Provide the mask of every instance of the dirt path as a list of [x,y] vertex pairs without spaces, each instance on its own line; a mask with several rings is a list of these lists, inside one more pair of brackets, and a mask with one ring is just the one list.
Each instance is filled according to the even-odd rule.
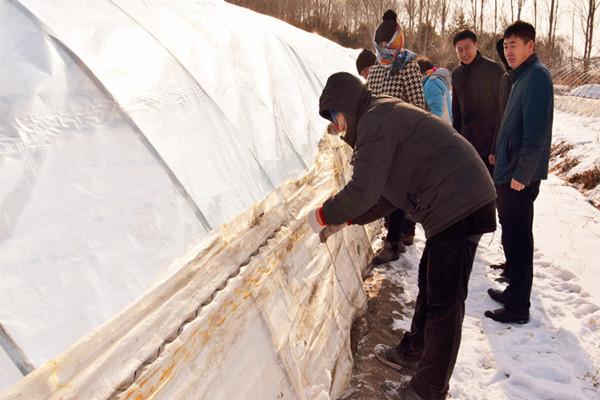
[[[373,349],[378,343],[391,344],[399,343],[402,331],[392,329],[394,317],[404,316],[404,321],[410,321],[411,316],[399,300],[405,296],[405,289],[406,283],[403,278],[406,274],[406,270],[413,262],[409,258],[401,257],[398,261],[374,269],[372,275],[366,279],[364,285],[368,298],[368,309],[365,315],[355,321],[352,330],[352,348],[354,359],[354,366],[350,385],[341,400],[360,400],[385,399],[380,385],[387,380],[397,382],[402,381],[402,376],[395,371],[383,365],[374,357]],[[409,307],[414,304],[408,303]]]

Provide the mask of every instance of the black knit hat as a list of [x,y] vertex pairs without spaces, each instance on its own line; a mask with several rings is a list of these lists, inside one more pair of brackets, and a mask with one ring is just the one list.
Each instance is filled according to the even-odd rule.
[[384,13],[382,17],[382,21],[376,30],[374,38],[376,43],[379,43],[385,41],[389,41],[395,33],[397,26],[397,14],[393,10],[389,9]]
[[367,49],[363,49],[359,55],[356,60],[356,67],[359,74],[360,74],[363,69],[371,66],[375,64],[377,59],[376,56],[371,50]]

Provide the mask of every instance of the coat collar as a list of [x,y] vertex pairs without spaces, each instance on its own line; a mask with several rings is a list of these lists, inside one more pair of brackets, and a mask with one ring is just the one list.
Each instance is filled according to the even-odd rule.
[[519,78],[523,73],[525,71],[529,69],[530,69],[530,67],[539,62],[539,59],[536,53],[534,53],[526,59],[521,65],[515,69],[511,70],[509,73],[512,80],[514,82],[519,79]]

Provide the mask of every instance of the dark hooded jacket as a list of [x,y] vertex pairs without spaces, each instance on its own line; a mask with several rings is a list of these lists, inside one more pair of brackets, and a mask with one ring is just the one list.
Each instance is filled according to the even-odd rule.
[[453,126],[459,132],[474,146],[483,159],[487,160],[492,144],[500,123],[499,90],[500,79],[504,72],[499,64],[483,56],[478,52],[475,58],[468,66],[462,63],[452,72],[452,104]]
[[[499,92],[499,109],[500,113],[499,116],[501,121],[505,111],[511,91],[512,81],[510,76],[510,72],[512,69],[508,64],[507,60],[504,54],[504,49],[503,45],[504,39],[502,38],[496,42],[496,48],[497,54],[505,71],[500,79]],[[490,151],[491,155],[495,153],[496,140],[498,135],[497,136],[497,132],[493,139],[492,144]]]
[[503,116],[511,91],[512,81],[510,76],[510,72],[512,69],[508,64],[508,62],[504,54],[504,44],[503,46],[504,39],[499,39],[496,44],[496,48],[497,54],[500,60],[501,64],[505,71],[500,80],[499,91],[499,100],[501,116]]
[[[471,229],[472,233],[483,233],[495,230],[495,219],[493,205],[496,193],[487,169],[473,147],[448,125],[428,112],[389,96],[375,96],[355,77],[346,73],[337,73],[329,78],[320,99],[320,114],[325,118],[329,118],[331,109],[345,114],[348,125],[347,132],[343,138],[355,151],[353,177],[340,192],[325,202],[323,206],[323,216],[327,224],[339,224],[347,221],[364,224],[386,215],[398,208],[405,210],[413,220],[422,224],[428,238],[481,209],[487,209]],[[426,131],[428,135],[421,135],[418,131]]]

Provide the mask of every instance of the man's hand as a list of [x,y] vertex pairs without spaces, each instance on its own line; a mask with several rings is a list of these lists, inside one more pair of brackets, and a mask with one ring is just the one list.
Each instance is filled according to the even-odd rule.
[[496,159],[494,154],[489,154],[488,157],[488,161],[490,165],[495,165],[496,163]]
[[516,191],[522,191],[525,187],[526,186],[513,178],[510,185],[511,189],[515,190]]
[[334,225],[329,225],[319,233],[320,243],[325,243],[328,238],[332,235],[336,233],[346,227],[347,225],[345,222],[344,224]]
[[327,226],[322,216],[322,211],[321,207],[318,208],[311,211],[310,211],[307,218],[310,226],[314,233],[320,233]]
[[336,128],[335,124],[331,123],[327,126],[327,133],[333,135],[338,135],[339,133]]

